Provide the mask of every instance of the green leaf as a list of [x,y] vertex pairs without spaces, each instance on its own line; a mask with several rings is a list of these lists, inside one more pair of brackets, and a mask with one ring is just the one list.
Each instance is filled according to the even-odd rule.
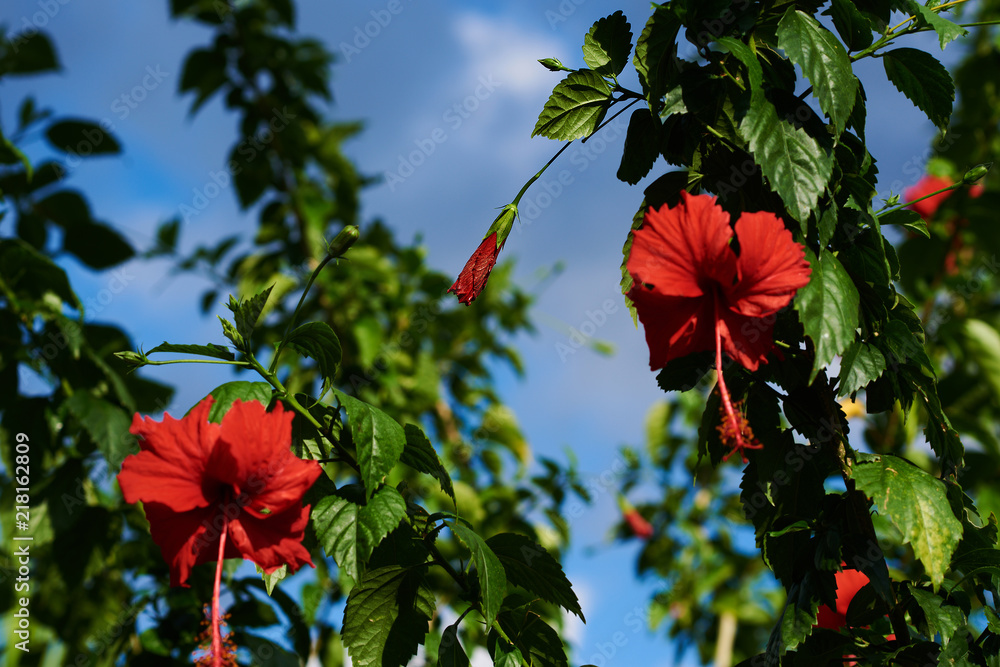
[[228,307],[233,313],[236,328],[244,340],[249,341],[259,318],[266,305],[267,300],[273,288],[273,284],[247,300],[237,301],[230,295]]
[[841,397],[852,394],[881,376],[886,367],[886,360],[883,354],[874,346],[861,341],[854,341],[843,354],[840,369],[838,396]]
[[65,272],[50,259],[40,253],[27,243],[19,239],[0,239],[0,279],[12,293],[19,297],[40,300],[48,293],[53,293],[65,303],[78,310],[83,307],[70,285]]
[[887,324],[882,333],[889,352],[887,362],[895,369],[901,364],[910,363],[920,368],[923,373],[929,377],[934,377],[935,373],[934,367],[928,357],[924,345],[922,333],[919,335],[910,329],[904,321],[897,319],[891,319]]
[[947,645],[956,632],[961,628],[965,627],[966,619],[961,609],[955,606],[943,604],[942,598],[931,592],[915,587],[912,583],[907,583],[910,592],[924,614],[927,629],[926,636],[933,637],[940,633],[943,645]]
[[839,137],[845,128],[856,99],[857,84],[848,55],[842,46],[832,33],[807,14],[792,7],[787,10],[779,23],[777,31],[778,47],[783,50],[791,61],[800,67],[812,86],[821,108],[829,117],[835,129],[834,135]]
[[634,185],[647,175],[653,166],[659,154],[659,118],[654,118],[648,108],[641,108],[634,111],[630,118],[621,162],[617,174],[618,179],[630,184]]
[[702,352],[690,354],[667,363],[657,376],[657,384],[664,392],[675,391],[687,391],[696,387],[710,370],[714,369],[714,352]]
[[930,27],[938,34],[941,50],[945,48],[947,44],[959,37],[968,35],[968,31],[938,13],[914,0],[903,0],[907,11],[917,17],[917,25]]
[[809,283],[796,294],[794,305],[806,334],[814,342],[815,356],[809,381],[812,382],[819,370],[831,362],[835,356],[845,351],[855,340],[855,331],[858,325],[860,296],[853,282],[836,257],[824,248],[818,258],[807,247],[806,254],[812,271]]
[[616,76],[621,73],[627,63],[631,49],[631,43],[632,35],[629,24],[621,10],[607,17],[601,19],[594,23],[586,37],[582,48],[585,63],[592,69],[605,76]]
[[748,142],[755,158],[771,187],[781,198],[789,212],[803,225],[816,207],[819,198],[826,188],[833,169],[833,160],[806,131],[778,118],[777,111],[761,94],[758,99],[752,100],[750,109],[740,123],[739,132]]
[[228,80],[226,71],[227,61],[225,52],[218,49],[194,49],[188,56],[184,64],[179,85],[179,92],[195,91],[196,96],[189,113],[193,114],[221,88]]
[[521,667],[525,664],[524,659],[520,650],[502,639],[498,638],[492,655],[493,659],[494,667]]
[[986,322],[973,318],[968,318],[962,324],[962,332],[965,343],[963,347],[966,358],[976,364],[979,368],[980,374],[992,391],[996,400],[1000,403],[1000,333]]
[[830,15],[837,31],[850,51],[856,51],[864,49],[871,45],[873,41],[873,32],[871,23],[858,9],[853,0],[833,0],[831,7],[823,13]]
[[342,358],[342,350],[339,339],[331,327],[324,322],[309,322],[298,327],[290,334],[287,345],[301,354],[316,360],[320,372],[326,381],[332,381]]
[[633,62],[652,114],[659,116],[662,106],[662,99],[671,85],[673,76],[680,74],[674,59],[676,52],[676,38],[682,23],[673,4],[660,4],[648,20],[636,43]]
[[962,525],[952,512],[943,482],[903,459],[889,455],[870,455],[859,454],[851,475],[859,488],[875,502],[880,513],[889,517],[902,534],[904,541],[910,543],[935,588],[942,585],[945,575],[950,569],[950,559],[962,536]]
[[438,480],[442,490],[455,501],[456,499],[452,481],[429,440],[418,426],[411,424],[405,424],[404,429],[406,443],[400,458],[401,462],[422,473],[428,474]]
[[511,533],[502,533],[493,536],[486,541],[503,566],[508,583],[521,587],[549,602],[556,604],[585,620],[580,604],[559,562],[542,547],[525,536]]
[[611,103],[611,91],[606,81],[596,72],[589,70],[581,70],[570,73],[554,89],[540,114],[531,136],[539,135],[558,140],[572,140],[592,134],[600,123]]
[[12,35],[7,45],[6,52],[0,62],[0,75],[7,74],[19,75],[32,74],[61,69],[55,51],[49,38],[42,32],[36,30],[32,32],[27,31],[18,35]]
[[470,667],[470,662],[466,653],[460,643],[458,637],[458,631],[459,621],[444,629],[438,651],[438,663],[439,667]]
[[794,650],[812,633],[817,617],[819,601],[813,589],[813,577],[812,573],[807,573],[803,580],[792,585],[780,620],[773,630],[768,645],[768,653],[777,652],[782,655],[788,650]]
[[366,490],[367,496],[371,497],[382,480],[398,462],[405,447],[406,439],[403,428],[384,412],[335,388],[333,392],[347,412],[349,423],[361,470],[361,478]]
[[921,235],[927,238],[931,238],[926,224],[919,214],[915,211],[906,209],[898,209],[879,216],[879,223],[882,225],[898,225],[913,232]]
[[91,268],[99,270],[108,268],[124,262],[133,257],[135,252],[131,245],[115,230],[102,223],[85,223],[68,226],[63,236],[63,250],[74,255],[82,262]]
[[936,58],[924,51],[911,48],[898,48],[882,54],[883,63],[888,80],[901,92],[939,128],[944,131],[948,126],[955,94],[953,81],[948,71]]
[[270,403],[272,396],[272,386],[263,382],[233,381],[221,385],[212,390],[209,395],[214,398],[214,402],[209,412],[208,418],[210,422],[221,423],[223,417],[237,399],[243,402],[257,401],[266,406]]
[[165,342],[146,352],[147,356],[154,353],[169,353],[190,354],[230,361],[235,361],[235,354],[227,347],[215,344],[202,345],[190,344],[173,344]]
[[288,566],[285,564],[270,573],[265,572],[260,566],[255,564],[255,567],[259,575],[261,575],[268,596],[271,596],[276,585],[288,575]]
[[564,644],[559,635],[539,614],[526,607],[513,610],[506,610],[498,616],[498,623],[529,666],[534,667],[568,667]]
[[76,156],[86,157],[90,155],[121,153],[121,147],[118,141],[112,135],[97,124],[86,120],[64,120],[51,124],[46,131],[46,137],[54,147],[66,153]]
[[68,410],[80,423],[84,429],[103,454],[111,469],[118,469],[124,459],[134,449],[135,437],[128,431],[132,420],[123,409],[84,391],[78,391],[66,400],[65,405]]
[[328,556],[332,557],[339,567],[355,581],[360,581],[364,566],[374,549],[389,533],[395,529],[406,515],[406,502],[396,489],[383,485],[364,506],[337,495],[328,496],[319,501],[313,509],[311,515],[318,541]]
[[418,645],[422,644],[435,608],[434,593],[423,583],[425,567],[404,568],[398,565],[390,565],[368,572],[348,596],[343,623],[343,640],[356,667],[403,667],[416,652]]
[[498,557],[483,539],[474,531],[461,522],[456,521],[447,525],[455,535],[472,553],[472,560],[469,565],[475,563],[480,590],[481,611],[485,619],[487,626],[491,626],[496,618],[504,598],[507,593],[507,580],[504,568]]

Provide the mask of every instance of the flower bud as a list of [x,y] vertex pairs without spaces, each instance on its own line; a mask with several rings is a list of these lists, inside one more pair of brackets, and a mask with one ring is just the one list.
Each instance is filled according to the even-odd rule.
[[359,228],[353,225],[349,225],[344,227],[328,246],[328,255],[332,257],[340,257],[360,238]]
[[966,185],[970,185],[984,177],[985,177],[993,163],[991,161],[990,163],[980,164],[968,170],[963,177],[963,183]]
[[560,60],[553,58],[544,58],[537,61],[551,71],[556,72],[561,71],[572,72],[573,70],[563,65]]

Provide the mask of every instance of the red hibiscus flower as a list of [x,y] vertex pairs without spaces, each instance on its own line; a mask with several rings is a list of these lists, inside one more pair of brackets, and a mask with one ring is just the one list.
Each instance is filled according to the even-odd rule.
[[[855,569],[845,568],[835,574],[835,580],[837,591],[835,609],[824,604],[819,607],[815,627],[838,631],[848,625],[846,616],[849,606],[856,595],[870,580],[866,575]],[[844,667],[850,667],[857,664],[853,655],[844,655]],[[885,638],[890,641],[895,639],[895,634],[889,634]]]
[[516,202],[504,206],[487,231],[486,236],[472,255],[454,283],[447,292],[456,294],[460,302],[469,305],[485,288],[490,274],[495,265],[499,254],[509,235],[517,215],[517,206]]
[[770,212],[743,213],[734,225],[740,253],[730,245],[734,235],[729,216],[717,205],[715,196],[682,194],[678,207],[647,210],[642,228],[633,231],[633,244],[626,266],[635,283],[629,294],[645,329],[652,370],[660,369],[672,360],[694,353],[714,349],[725,418],[720,430],[723,440],[743,455],[742,449],[759,447],[741,414],[733,407],[722,373],[722,352],[753,372],[773,348],[774,315],[790,302],[797,290],[809,283],[810,268],[801,245],[796,243],[780,219]]
[[214,400],[208,396],[179,421],[165,414],[162,423],[135,415],[130,431],[140,437],[140,452],[126,458],[117,479],[127,502],[143,501],[152,536],[171,569],[171,586],[185,586],[192,566],[215,560],[224,546],[224,557],[244,557],[270,572],[287,563],[293,572],[306,563],[312,565],[310,554],[301,544],[310,509],[301,505],[302,497],[322,471],[317,462],[301,460],[290,451],[292,413],[284,411],[280,402],[269,414],[261,403],[236,401],[218,425],[208,422],[208,414]]
[[485,287],[490,274],[496,263],[499,253],[506,241],[497,242],[497,233],[495,232],[485,238],[469,259],[453,285],[448,289],[448,293],[455,293],[461,303],[468,305],[479,296]]
[[847,625],[846,615],[849,605],[859,590],[869,583],[869,578],[860,571],[848,568],[835,573],[835,579],[837,591],[836,608],[832,609],[826,604],[819,607],[816,626],[822,628],[837,630]]
[[[909,201],[923,197],[931,193],[952,186],[954,181],[947,177],[928,175],[922,178],[917,184],[905,191],[903,196],[904,200]],[[933,217],[937,210],[946,199],[951,196],[954,190],[950,190],[914,203],[907,207],[918,213],[924,221],[928,221]],[[982,194],[984,187],[980,184],[974,184],[969,189],[969,197],[976,198]]]

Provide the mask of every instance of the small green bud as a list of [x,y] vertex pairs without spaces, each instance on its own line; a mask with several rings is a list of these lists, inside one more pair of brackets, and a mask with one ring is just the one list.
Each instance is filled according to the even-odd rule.
[[973,167],[966,172],[962,180],[964,185],[970,185],[984,177],[985,177],[993,163],[989,163],[981,164]]
[[551,71],[556,72],[561,71],[572,72],[573,70],[563,65],[560,60],[553,58],[544,58],[537,61]]
[[328,255],[332,257],[340,257],[359,239],[360,235],[359,228],[353,225],[349,225],[344,227],[328,246]]

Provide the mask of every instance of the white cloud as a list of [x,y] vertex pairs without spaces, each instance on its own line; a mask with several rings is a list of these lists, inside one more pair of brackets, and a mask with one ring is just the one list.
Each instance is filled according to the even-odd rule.
[[452,28],[464,53],[467,72],[471,78],[481,75],[492,75],[503,84],[506,94],[534,104],[551,89],[557,80],[554,75],[537,62],[538,58],[557,56],[564,50],[564,46],[550,36],[526,31],[524,26],[508,18],[499,20],[474,13],[464,13],[454,16]]

